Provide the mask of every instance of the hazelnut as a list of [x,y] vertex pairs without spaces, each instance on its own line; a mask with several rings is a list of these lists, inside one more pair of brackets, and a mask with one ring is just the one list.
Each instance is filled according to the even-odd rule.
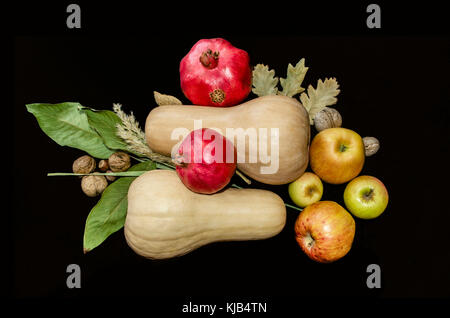
[[94,197],[97,196],[103,192],[108,185],[108,183],[105,177],[103,176],[97,176],[91,175],[89,176],[84,176],[81,181],[81,186],[83,191],[86,195],[90,197]]
[[98,166],[99,170],[103,172],[107,171],[109,168],[109,166],[108,161],[103,159],[104,160],[100,160]]
[[330,128],[341,127],[342,123],[342,118],[339,112],[335,109],[327,107],[325,107],[315,115],[314,120],[315,127],[318,132],[319,132],[328,128]]
[[96,164],[95,159],[88,155],[83,155],[85,156],[80,157],[73,162],[73,164],[72,168],[74,173],[85,174],[86,174],[90,173],[94,171],[96,167]]
[[130,160],[130,156],[124,152],[119,151],[111,155],[108,160],[109,168],[114,172],[119,172],[126,171],[130,166],[131,165]]
[[[116,178],[115,176],[109,175],[107,176],[105,176],[107,180],[111,182],[115,180]],[[111,170],[107,170],[106,173],[112,173],[112,172]]]
[[367,157],[370,156],[374,155],[379,149],[380,148],[380,144],[377,138],[373,137],[364,137],[363,140],[364,145],[365,149],[365,154]]

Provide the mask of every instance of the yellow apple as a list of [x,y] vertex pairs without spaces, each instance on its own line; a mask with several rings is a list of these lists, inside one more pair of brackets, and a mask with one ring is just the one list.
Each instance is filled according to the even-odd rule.
[[310,148],[310,159],[311,169],[324,181],[331,184],[341,184],[349,181],[357,176],[361,171],[363,167],[365,158],[365,150],[363,141],[360,135],[350,129],[342,128],[330,128],[322,131],[313,138]]
[[293,202],[300,207],[305,207],[320,200],[323,194],[323,186],[322,182],[319,177],[315,174],[310,172],[305,172],[302,176],[293,182],[289,184],[288,191],[289,191],[289,195]]

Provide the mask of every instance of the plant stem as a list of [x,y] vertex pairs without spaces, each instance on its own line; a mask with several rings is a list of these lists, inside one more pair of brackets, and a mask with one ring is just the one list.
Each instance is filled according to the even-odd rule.
[[[303,209],[296,206],[290,205],[292,204],[284,203],[286,207],[288,207],[292,209],[294,209],[298,211],[302,211]],[[231,187],[239,189],[243,189],[244,188],[235,184],[231,184]]]
[[149,160],[145,158],[145,159],[134,156],[130,154],[130,157],[139,162],[142,162],[147,161]]
[[[130,177],[137,177],[148,171],[127,171],[123,172],[101,173],[97,172],[85,174],[77,173],[48,173],[47,176],[85,176],[89,175],[98,176],[114,176],[123,177],[121,176]],[[174,170],[174,168],[166,164],[158,163],[156,163],[158,169],[173,170]],[[292,205],[285,202],[285,206],[298,211],[302,211],[303,209]],[[243,189],[244,188],[236,184],[231,184],[231,187],[239,189]]]
[[293,209],[300,211],[303,211],[303,209],[296,206],[290,205],[292,204],[285,203],[286,206]]
[[97,172],[84,174],[80,173],[48,173],[47,176],[90,176],[88,175],[97,176],[116,176],[120,177],[124,176],[128,177],[132,176],[133,177],[137,177],[148,171],[126,171],[124,172],[119,172],[103,173]]
[[166,170],[175,170],[175,168],[167,164],[158,162],[154,162],[156,163],[156,167],[159,169]]
[[238,170],[236,168],[236,174],[242,178],[246,183],[250,185],[251,184],[251,180],[250,180],[243,174]]

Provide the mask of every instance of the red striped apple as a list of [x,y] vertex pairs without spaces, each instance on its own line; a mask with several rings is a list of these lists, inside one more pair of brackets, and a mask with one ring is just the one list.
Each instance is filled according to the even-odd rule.
[[384,212],[388,204],[389,198],[388,192],[385,186],[378,178],[371,176],[367,176],[359,176],[348,183],[344,191],[344,202],[348,210],[356,217],[364,219],[372,219],[377,217]]
[[360,135],[349,129],[339,127],[326,129],[317,134],[313,139],[310,148],[310,159],[311,169],[324,181],[331,184],[341,184],[349,181],[357,176],[361,171],[363,167],[365,159],[365,150],[363,141]]
[[313,260],[323,263],[329,263],[337,260],[343,257],[350,251],[353,241],[355,233],[355,222],[350,213],[337,203],[332,201],[319,201],[308,206],[300,213],[295,223],[296,240],[304,252]]

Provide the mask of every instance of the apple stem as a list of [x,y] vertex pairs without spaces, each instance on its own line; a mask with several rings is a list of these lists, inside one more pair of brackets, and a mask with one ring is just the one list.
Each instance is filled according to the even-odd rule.
[[365,201],[368,201],[372,199],[374,190],[371,188],[370,187],[369,191],[363,194],[363,197]]

